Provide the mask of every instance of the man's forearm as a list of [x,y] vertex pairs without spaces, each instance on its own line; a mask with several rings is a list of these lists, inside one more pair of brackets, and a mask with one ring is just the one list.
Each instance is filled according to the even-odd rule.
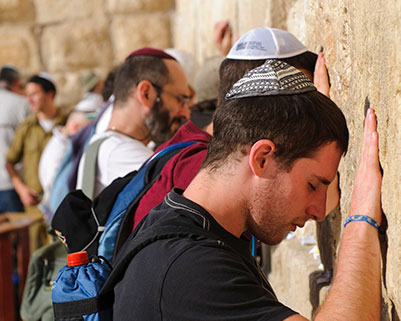
[[6,169],[9,175],[11,181],[16,191],[19,193],[20,188],[24,185],[24,184],[17,171],[12,163],[8,161],[6,161]]
[[380,274],[381,260],[379,239],[377,229],[364,222],[351,222],[345,228],[339,254],[336,274],[330,291],[326,300],[314,320],[380,320],[381,292]]

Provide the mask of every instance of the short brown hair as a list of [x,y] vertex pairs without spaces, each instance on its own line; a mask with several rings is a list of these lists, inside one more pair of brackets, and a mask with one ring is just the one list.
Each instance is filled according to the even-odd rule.
[[162,58],[146,55],[134,55],[128,57],[119,69],[114,83],[114,93],[116,105],[125,103],[132,91],[140,81],[147,80],[157,85],[161,88],[169,81],[169,71]]
[[300,158],[310,157],[319,148],[329,142],[336,142],[343,154],[347,152],[349,135],[345,118],[342,112],[333,101],[317,91],[299,94],[241,98],[224,101],[221,106],[217,109],[213,119],[213,127],[214,133],[208,148],[207,155],[202,167],[214,170],[223,165],[229,156],[239,151],[245,155],[249,147],[259,140],[264,139],[270,139],[276,146],[275,156],[285,169],[290,170],[294,161]]

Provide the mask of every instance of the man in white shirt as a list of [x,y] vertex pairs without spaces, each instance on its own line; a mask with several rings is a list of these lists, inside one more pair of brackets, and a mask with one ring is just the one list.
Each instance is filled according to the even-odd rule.
[[[100,193],[103,188],[110,184],[114,179],[125,175],[129,172],[138,169],[154,152],[146,146],[151,140],[157,144],[166,141],[186,118],[189,98],[189,91],[184,70],[173,57],[160,50],[151,48],[142,48],[130,54],[123,64],[116,77],[114,93],[115,99],[112,115],[108,128],[105,132],[93,135],[90,145],[103,138],[104,140],[98,149],[96,160],[95,179],[93,193],[88,191],[87,186],[92,184],[91,179],[87,176],[88,170],[84,169],[89,147],[83,156],[79,165],[77,187],[78,189],[82,188],[89,197],[93,197]],[[89,164],[87,168],[93,166]]]
[[8,149],[14,136],[15,131],[19,123],[21,123],[29,113],[29,104],[26,98],[21,95],[21,87],[18,70],[10,66],[3,66],[0,71],[0,111],[1,115],[0,120],[0,213],[5,212],[19,212],[24,210],[23,206],[16,192],[5,167],[6,160],[5,156]]

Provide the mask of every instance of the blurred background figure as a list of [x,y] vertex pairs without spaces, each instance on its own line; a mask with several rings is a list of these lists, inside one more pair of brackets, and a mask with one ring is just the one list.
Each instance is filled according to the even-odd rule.
[[187,78],[188,86],[191,99],[186,107],[188,107],[186,117],[189,118],[190,116],[190,108],[197,102],[196,91],[194,88],[194,81],[198,68],[197,62],[192,54],[186,51],[180,49],[174,48],[168,48],[164,50],[164,51],[173,57],[177,60],[184,70]]
[[104,80],[92,71],[86,73],[82,80],[82,84],[85,94],[84,98],[75,106],[74,110],[87,113],[94,113],[98,112],[101,107],[105,102],[102,95],[103,88],[104,84]]
[[215,45],[220,55],[225,56],[228,54],[232,46],[232,42],[233,38],[232,28],[230,23],[229,20],[223,20],[215,23],[213,33],[213,37]]
[[[5,156],[8,149],[14,136],[17,126],[25,119],[29,112],[29,103],[22,95],[22,88],[19,73],[17,69],[11,66],[3,66],[0,71],[0,213],[7,212],[21,212],[24,210],[23,205],[18,195],[15,190],[5,167],[6,160]],[[18,164],[15,169],[19,170]]]
[[86,113],[79,111],[72,111],[69,115],[65,126],[57,126],[52,129],[53,134],[42,153],[39,164],[39,177],[43,190],[43,197],[39,207],[44,214],[46,223],[49,225],[51,221],[53,214],[49,209],[50,195],[55,177],[67,148],[69,139],[80,130],[92,121],[91,116]]
[[191,121],[201,129],[205,130],[212,135],[212,118],[217,105],[218,90],[220,81],[219,78],[219,71],[220,65],[224,58],[223,56],[215,56],[206,59],[204,63],[196,74],[194,81],[194,86],[198,103],[191,108]]
[[[66,110],[56,107],[54,101],[56,93],[56,87],[49,74],[45,73],[39,73],[29,78],[25,87],[26,92],[30,107],[33,112],[21,123],[17,130],[6,155],[6,167],[12,183],[24,206],[26,214],[30,216],[35,222],[30,228],[30,242],[31,252],[40,247],[48,242],[48,236],[43,214],[36,205],[41,201],[43,190],[39,180],[38,170],[41,154],[52,135],[52,129],[56,126],[65,124],[68,114]],[[23,162],[23,176],[18,172],[16,166],[19,162]]]

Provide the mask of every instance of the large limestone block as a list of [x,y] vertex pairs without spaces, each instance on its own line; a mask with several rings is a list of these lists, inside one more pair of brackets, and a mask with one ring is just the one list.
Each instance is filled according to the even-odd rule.
[[153,47],[163,49],[167,48],[171,46],[171,40],[169,16],[167,14],[159,13],[155,13],[153,14],[145,14],[131,17],[123,16],[115,17],[112,22],[111,27],[112,43],[113,41],[114,60],[115,64],[121,63],[126,57],[131,52],[142,47]]
[[38,43],[31,29],[27,27],[19,26],[0,26],[0,65],[5,64],[12,64],[19,68],[22,74],[27,74],[39,71],[41,68]]
[[173,8],[174,2],[173,0],[107,0],[106,4],[108,11],[114,14],[116,13],[119,14],[136,13],[152,11],[165,11]]
[[35,17],[33,4],[31,0],[0,0],[0,23],[9,22],[19,22],[32,21]]
[[52,1],[44,0],[34,0],[35,5],[37,22],[41,24],[44,24],[56,22],[60,22],[68,20],[75,20],[84,18],[88,18],[101,17],[104,10],[102,1],[94,0],[50,0]]
[[42,35],[41,42],[43,57],[47,70],[51,72],[69,71],[74,70],[95,68],[99,66],[104,67],[111,67],[112,58],[112,54],[107,21],[86,20],[45,27]]

